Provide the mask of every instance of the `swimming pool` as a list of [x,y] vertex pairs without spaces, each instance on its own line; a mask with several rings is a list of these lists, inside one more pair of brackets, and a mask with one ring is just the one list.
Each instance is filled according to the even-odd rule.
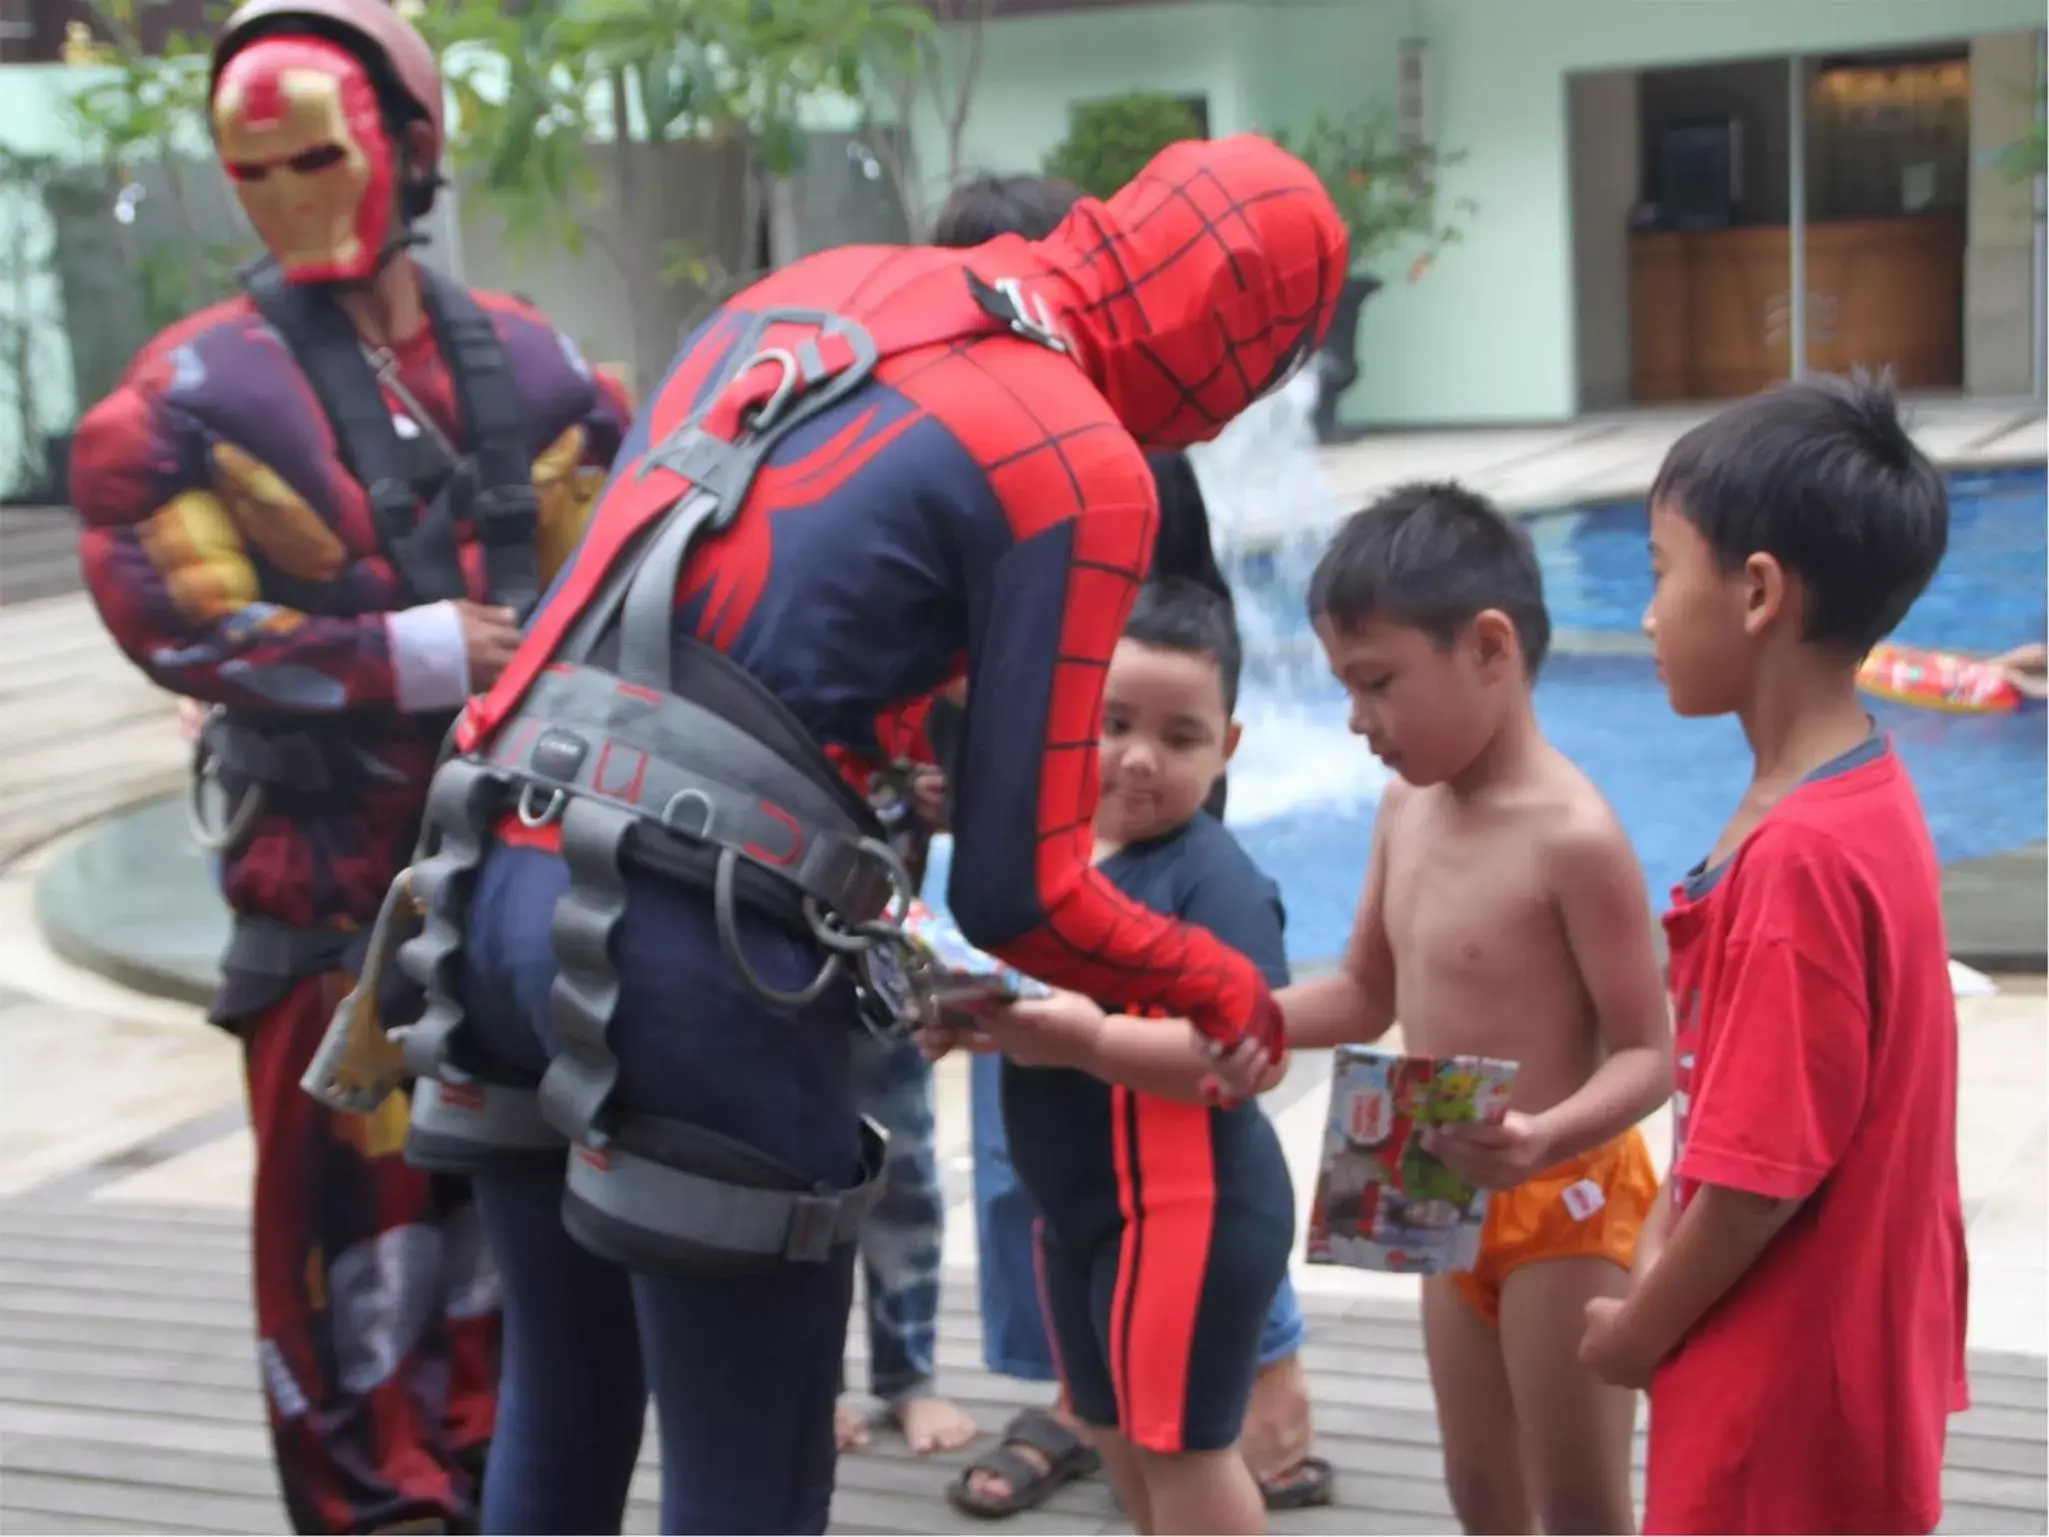
[[[1608,796],[1635,844],[1653,900],[1661,909],[1674,882],[1709,849],[1747,780],[1749,753],[1734,720],[1689,721],[1671,715],[1651,662],[1635,638],[1650,591],[1646,509],[1639,503],[1544,515],[1531,520],[1561,649],[1547,664],[1535,695],[1543,728]],[[1385,772],[1345,730],[1345,700],[1322,666],[1302,612],[1300,561],[1253,563],[1243,575],[1242,599],[1283,664],[1250,667],[1241,712],[1247,729],[1232,776],[1230,822],[1259,864],[1280,883],[1287,908],[1290,953],[1302,959],[1334,956],[1345,943]],[[1906,643],[1993,652],[2047,635],[2044,476],[2038,471],[1953,477],[1951,545],[1942,570],[1897,633]],[[2043,713],[1960,717],[1873,701],[1873,716],[1890,731],[1921,792],[1939,854],[1948,863],[2043,839],[2049,786]]]

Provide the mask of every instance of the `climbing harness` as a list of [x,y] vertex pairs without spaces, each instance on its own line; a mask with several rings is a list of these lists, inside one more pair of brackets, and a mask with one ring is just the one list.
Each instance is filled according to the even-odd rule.
[[[696,1272],[824,1260],[852,1240],[878,1193],[885,1139],[871,1123],[862,1125],[860,1171],[852,1188],[820,1187],[759,1152],[698,1127],[614,1106],[620,1066],[607,1039],[621,989],[610,951],[631,871],[651,872],[709,894],[722,956],[749,990],[775,1009],[801,1009],[852,977],[859,992],[903,1004],[884,1018],[864,1009],[870,1028],[905,1031],[917,1017],[899,979],[917,963],[899,930],[915,891],[873,808],[854,792],[801,724],[766,687],[711,646],[676,632],[676,592],[689,553],[737,517],[760,468],[786,436],[865,385],[882,357],[957,338],[1026,327],[1017,297],[982,284],[971,300],[917,310],[881,341],[859,322],[824,310],[774,309],[750,314],[692,413],[614,482],[629,495],[656,473],[685,482],[631,534],[510,707],[435,772],[409,888],[425,926],[397,947],[397,966],[426,993],[420,1018],[390,1032],[416,1082],[407,1158],[422,1168],[470,1174],[569,1156],[564,1224],[592,1252],[639,1269]],[[571,881],[550,923],[558,972],[549,1004],[558,1053],[538,1081],[506,1081],[485,1071],[468,1043],[459,995],[464,931],[480,863],[507,824],[557,841]],[[742,909],[813,940],[824,954],[817,973],[799,989],[775,987],[748,960],[738,917]]]
[[[508,360],[491,319],[462,287],[422,267],[422,300],[456,391],[472,449],[461,453],[403,386],[389,351],[365,348],[351,321],[326,291],[288,283],[273,261],[264,257],[241,273],[246,294],[298,363],[333,430],[341,460],[369,497],[379,537],[412,604],[468,597],[457,531],[466,522],[477,531],[491,600],[524,616],[538,600],[535,496],[523,412]],[[337,798],[360,776],[398,778],[348,742],[343,732],[310,728],[304,717],[264,717],[251,712],[215,709],[195,754],[187,814],[195,841],[208,852],[236,851],[273,801],[281,797]],[[398,396],[420,432],[402,437],[383,396],[387,388]]]

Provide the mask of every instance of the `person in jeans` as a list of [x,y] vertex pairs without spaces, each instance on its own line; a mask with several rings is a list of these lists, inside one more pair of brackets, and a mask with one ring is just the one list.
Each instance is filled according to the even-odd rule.
[[[1033,1226],[1039,1215],[1014,1174],[1000,1110],[1000,1057],[980,1053],[972,1059],[973,1180],[979,1252],[979,1297],[984,1363],[990,1371],[1026,1381],[1052,1383],[1058,1380],[1041,1305],[1033,1257]],[[1311,1410],[1299,1351],[1306,1331],[1292,1284],[1284,1280],[1274,1300],[1259,1344],[1257,1377],[1240,1445],[1271,1510],[1323,1505],[1333,1497],[1333,1472],[1327,1460],[1314,1455]],[[996,1519],[1037,1507],[1065,1484],[1097,1473],[1101,1463],[1058,1398],[1048,1408],[1023,1410],[1004,1427],[996,1444],[966,1467],[947,1491],[957,1509],[979,1518]],[[1046,178],[981,176],[958,187],[938,215],[932,237],[934,245],[970,247],[1009,233],[1040,239],[1057,224],[1080,194],[1070,184]],[[1148,455],[1159,488],[1160,514],[1152,577],[1183,576],[1231,601],[1230,591],[1215,560],[1206,508],[1191,462],[1183,452]],[[924,724],[940,763],[949,762],[958,730],[960,702],[940,699]],[[919,806],[934,825],[944,825],[944,776],[929,771],[917,784]],[[1221,819],[1227,786],[1221,777],[1203,809]]]
[[[971,1415],[933,1390],[945,1204],[935,1153],[933,1072],[914,1041],[864,1033],[854,1040],[854,1068],[861,1112],[886,1130],[889,1139],[882,1194],[863,1221],[859,1237],[861,1284],[869,1347],[868,1388],[914,1452],[921,1455],[963,1448],[978,1432]],[[835,1438],[841,1452],[867,1444],[871,1419],[846,1398],[844,1392],[835,1414]],[[912,818],[898,845],[916,879],[921,879],[930,830]]]

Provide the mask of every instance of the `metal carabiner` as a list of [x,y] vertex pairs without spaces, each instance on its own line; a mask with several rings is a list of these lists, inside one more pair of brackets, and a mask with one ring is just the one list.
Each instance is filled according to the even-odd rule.
[[543,786],[530,782],[523,786],[516,804],[516,814],[521,824],[530,829],[538,830],[547,827],[559,819],[567,801],[566,792],[559,788],[552,789],[546,804],[537,812],[532,807],[532,796]]
[[251,783],[219,823],[214,822],[204,802],[204,791],[208,782],[220,786],[223,794],[227,793],[220,780],[218,763],[209,755],[195,763],[188,792],[187,813],[188,830],[199,848],[206,853],[230,853],[239,847],[265,809],[267,799],[261,783]]
[[800,990],[790,991],[779,989],[763,980],[749,963],[742,948],[736,922],[738,850],[729,845],[721,849],[714,877],[714,906],[715,926],[722,954],[746,986],[764,1000],[779,1007],[795,1009],[807,1006],[822,996],[840,974],[844,963],[839,953],[829,954],[812,981]]
[[802,380],[801,366],[794,354],[784,348],[769,348],[759,351],[740,371],[735,382],[761,365],[773,362],[781,368],[781,375],[775,389],[767,399],[753,409],[743,420],[750,431],[759,432],[772,426],[797,393]]

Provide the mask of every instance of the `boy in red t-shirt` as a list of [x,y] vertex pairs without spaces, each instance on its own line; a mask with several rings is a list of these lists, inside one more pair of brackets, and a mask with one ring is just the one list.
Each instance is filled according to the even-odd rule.
[[1883,386],[1823,378],[1784,387],[1734,405],[1677,442],[1652,489],[1651,548],[1657,587],[1644,620],[1673,709],[1683,716],[1738,715],[1756,756],[1754,778],[1713,851],[1676,892],[1666,922],[1675,1017],[1675,1167],[1641,1239],[1631,1295],[1591,1302],[1581,1356],[1611,1381],[1651,1390],[1646,1532],[1928,1533],[1937,1524],[1947,1415],[1965,1406],[1966,1263],[1956,1158],[1957,1028],[1933,848],[1913,785],[1856,694],[1858,661],[1901,620],[1933,575],[1947,542],[1944,482],[1908,437]]

